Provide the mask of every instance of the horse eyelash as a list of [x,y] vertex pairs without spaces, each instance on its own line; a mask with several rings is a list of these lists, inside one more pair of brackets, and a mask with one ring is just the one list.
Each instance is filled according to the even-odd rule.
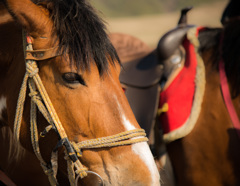
[[85,81],[84,80],[81,75],[78,75],[78,79],[79,83],[85,86],[87,86]]
[[[64,73],[62,76],[63,80],[67,83],[71,84],[78,83],[75,81],[77,81],[81,84],[85,86],[87,86],[86,83],[82,77],[82,76],[76,73],[74,73],[68,72],[70,73]],[[73,80],[72,78],[71,80],[67,78],[67,75],[74,75],[75,76]]]

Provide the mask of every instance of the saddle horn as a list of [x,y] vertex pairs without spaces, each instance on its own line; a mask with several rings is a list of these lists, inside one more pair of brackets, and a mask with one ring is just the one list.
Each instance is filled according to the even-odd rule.
[[158,59],[160,64],[163,64],[164,68],[164,71],[163,76],[167,79],[172,73],[176,69],[181,66],[179,64],[181,63],[184,56],[183,52],[180,46],[181,46],[182,43],[188,30],[194,26],[192,25],[188,25],[187,22],[187,13],[193,8],[191,7],[187,7],[183,9],[182,8],[180,19],[179,19],[177,27],[171,30],[164,35],[162,37],[159,42],[157,47],[157,51]]
[[179,21],[178,22],[178,26],[184,25],[182,26],[187,25],[187,15],[188,11],[189,11],[194,7],[191,6],[189,7],[183,8],[181,11],[181,15]]
[[188,25],[187,22],[187,15],[188,11],[192,9],[192,7],[188,7],[181,10],[181,14],[177,27],[171,30],[165,34],[163,35],[158,44],[157,49],[159,60],[165,60],[172,56],[176,50],[181,44],[184,38],[184,37],[189,29],[190,28],[194,26],[192,25]]

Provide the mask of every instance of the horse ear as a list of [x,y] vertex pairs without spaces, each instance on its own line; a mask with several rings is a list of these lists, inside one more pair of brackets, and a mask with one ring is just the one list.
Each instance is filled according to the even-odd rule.
[[51,12],[53,10],[53,6],[54,6],[52,2],[41,2],[39,3],[34,3],[37,4],[40,8],[44,8],[46,12]]
[[7,8],[9,12],[22,26],[24,28],[29,32],[31,36],[36,38],[40,36],[45,35],[46,32],[50,32],[45,28],[47,28],[47,24],[51,23],[50,19],[49,18],[49,12],[44,6],[35,4],[33,1],[29,0],[20,0],[22,1],[14,0],[5,0],[5,3]]
[[240,16],[240,10],[239,12],[240,6],[240,1],[238,0],[230,0],[225,9],[222,15],[221,22],[223,25],[228,22],[231,18],[238,17]]

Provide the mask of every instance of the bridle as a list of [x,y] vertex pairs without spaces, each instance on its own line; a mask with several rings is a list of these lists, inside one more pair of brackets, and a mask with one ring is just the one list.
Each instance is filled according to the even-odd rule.
[[[238,116],[235,108],[232,101],[230,90],[227,77],[225,70],[225,66],[224,61],[222,55],[222,51],[224,35],[224,32],[222,32],[221,37],[220,35],[219,51],[221,57],[219,63],[219,69],[220,85],[223,98],[225,104],[232,122],[233,126],[236,130],[238,136],[240,139],[240,119]],[[240,20],[240,16],[237,16],[234,18],[229,19],[227,23],[230,23],[231,21]]]
[[[14,135],[18,141],[20,137],[20,130],[27,87],[28,86],[30,91],[29,96],[31,97],[30,120],[31,141],[34,152],[40,163],[45,173],[48,177],[51,185],[58,185],[56,177],[58,168],[57,161],[58,156],[57,155],[59,147],[65,147],[65,157],[68,167],[68,176],[71,186],[76,185],[79,177],[82,178],[86,177],[88,172],[94,174],[100,178],[101,182],[103,182],[102,178],[96,173],[87,170],[87,168],[82,165],[79,159],[82,156],[81,149],[87,149],[109,147],[128,145],[140,142],[144,142],[148,141],[144,129],[137,129],[123,132],[115,135],[84,141],[77,143],[69,140],[65,131],[50,99],[43,85],[40,77],[38,73],[39,70],[36,61],[48,59],[61,55],[57,47],[52,48],[45,50],[33,50],[31,38],[23,31],[23,41],[26,51],[24,46],[26,71],[20,91],[18,99],[14,124]],[[41,155],[39,146],[39,133],[37,127],[37,119],[36,117],[37,109],[40,111],[49,124],[44,131],[40,133],[40,137],[44,137],[52,128],[56,133],[59,140],[55,148],[53,149],[51,157],[51,163],[46,163]]]

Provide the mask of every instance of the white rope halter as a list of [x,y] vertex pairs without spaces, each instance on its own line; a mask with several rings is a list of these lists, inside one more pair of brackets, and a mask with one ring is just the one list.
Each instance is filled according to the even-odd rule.
[[[24,104],[26,96],[27,86],[28,85],[30,91],[29,95],[31,98],[30,123],[31,139],[33,149],[35,154],[39,160],[42,167],[45,173],[48,177],[51,185],[59,185],[56,178],[58,166],[57,165],[57,157],[58,147],[63,146],[65,147],[65,158],[67,162],[68,166],[68,175],[71,186],[76,185],[79,177],[83,178],[87,176],[87,172],[92,173],[94,172],[89,171],[83,166],[78,158],[81,157],[81,150],[84,149],[110,147],[125,145],[128,145],[140,142],[145,142],[149,140],[146,137],[145,131],[142,129],[137,129],[120,133],[115,135],[96,139],[89,140],[77,143],[69,141],[66,133],[61,123],[49,97],[45,89],[38,73],[39,70],[37,66],[37,62],[34,60],[29,59],[25,60],[26,66],[26,71],[20,91],[18,99],[15,118],[14,125],[14,135],[18,141],[20,137],[20,129],[22,121],[22,117],[24,108]],[[42,157],[40,152],[39,143],[39,136],[44,137],[50,129],[54,129],[57,134],[59,138],[59,141],[56,148],[53,150],[51,158],[51,163],[46,163]],[[37,127],[37,119],[36,114],[38,109],[50,125],[41,133],[38,132]],[[32,46],[32,42],[29,36],[27,36],[26,50],[30,51],[34,51]],[[24,44],[26,38],[25,34],[23,34]],[[97,173],[93,173],[96,175],[102,180],[102,179]]]

